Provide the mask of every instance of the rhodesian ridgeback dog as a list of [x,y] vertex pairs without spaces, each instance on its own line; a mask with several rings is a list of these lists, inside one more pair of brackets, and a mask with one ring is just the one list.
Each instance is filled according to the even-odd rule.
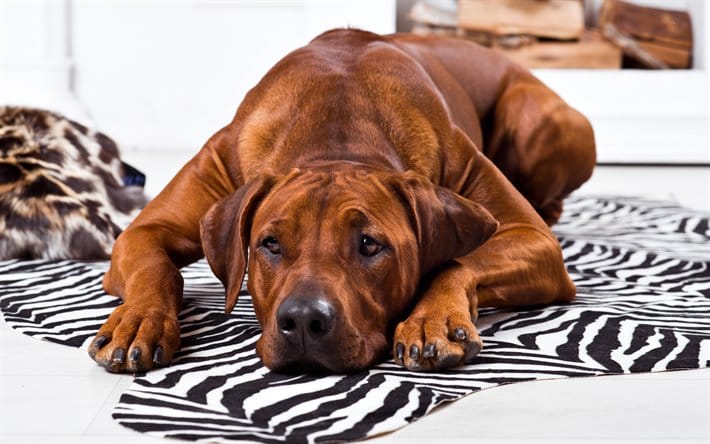
[[589,178],[596,160],[594,138],[590,122],[524,69],[494,51],[463,40],[402,35],[382,36],[358,30],[333,30],[286,56],[246,95],[232,122],[217,132],[118,238],[103,283],[106,291],[123,298],[90,345],[89,354],[110,371],[138,371],[168,364],[180,344],[178,317],[184,284],[178,269],[205,256],[226,290],[226,313],[234,307],[248,267],[248,287],[262,331],[255,350],[270,370],[349,372],[369,367],[388,355],[410,370],[442,369],[467,363],[479,353],[482,343],[474,324],[480,307],[523,306],[571,301],[576,289],[567,273],[559,244],[549,228],[560,216],[563,198]]

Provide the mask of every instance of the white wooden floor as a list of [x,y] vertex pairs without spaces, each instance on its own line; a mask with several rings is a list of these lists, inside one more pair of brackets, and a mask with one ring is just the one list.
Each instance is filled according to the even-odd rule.
[[[373,443],[576,443],[663,443],[710,444],[710,369],[701,370],[522,383],[484,391],[452,404],[395,433],[373,440]],[[159,440],[122,428],[111,419],[110,412],[121,393],[130,383],[130,377],[108,374],[94,364],[83,351],[36,340],[12,331],[4,322],[0,322],[0,443],[151,443]],[[675,198],[685,205],[710,211],[710,168],[673,168],[599,167],[592,179],[579,192],[665,197]],[[139,153],[130,150],[124,153],[126,160],[148,173],[148,194],[155,195],[193,153]]]

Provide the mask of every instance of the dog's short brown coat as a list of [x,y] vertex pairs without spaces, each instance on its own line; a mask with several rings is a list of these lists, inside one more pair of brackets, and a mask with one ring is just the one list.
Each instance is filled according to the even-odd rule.
[[[390,352],[399,363],[413,370],[458,366],[478,353],[482,345],[474,324],[479,307],[541,304],[573,300],[576,289],[566,272],[559,245],[547,226],[559,219],[563,198],[590,177],[595,161],[594,138],[589,122],[524,69],[492,51],[465,41],[404,35],[381,36],[357,30],[333,30],[286,56],[247,95],[231,123],[216,133],[118,239],[103,286],[124,300],[102,327],[89,353],[111,371],[131,371],[168,363],[179,344],[178,312],[183,289],[179,268],[205,255],[226,289],[227,312],[235,305],[247,266],[249,270],[248,286],[263,333],[256,346],[259,356],[270,369],[315,368],[344,371],[367,367]],[[293,319],[288,317],[295,299],[298,315],[315,310],[326,314],[292,335]]]

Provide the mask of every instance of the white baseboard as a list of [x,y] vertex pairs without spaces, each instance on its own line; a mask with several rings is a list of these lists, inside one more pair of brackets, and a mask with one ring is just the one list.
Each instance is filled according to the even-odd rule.
[[595,131],[598,163],[690,164],[710,164],[710,123],[707,118],[667,116],[657,116],[641,118],[636,117],[602,116],[589,116]]
[[706,167],[635,167],[613,166],[597,166],[591,179],[575,192],[576,195],[611,195],[632,196],[673,200],[684,206],[704,211],[710,211],[710,168]]
[[554,90],[569,103],[586,115],[597,116],[633,116],[637,117],[656,116],[687,117],[707,117],[710,88],[710,71],[700,70],[590,70],[559,70],[533,70],[535,75]]
[[698,70],[679,70],[661,71],[639,70],[535,70],[534,74],[549,86],[571,105],[587,116],[595,128],[598,150],[599,162],[686,163],[710,163],[710,71]]

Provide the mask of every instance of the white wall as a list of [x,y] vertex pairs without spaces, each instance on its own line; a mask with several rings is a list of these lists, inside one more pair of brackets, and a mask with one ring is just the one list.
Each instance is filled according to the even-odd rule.
[[147,2],[100,2],[79,0],[72,3],[73,41],[77,94],[97,122],[126,145],[155,149],[197,149],[219,128],[230,121],[245,93],[283,56],[327,29],[340,26],[355,26],[379,32],[392,32],[394,28],[394,2],[378,0],[358,1],[282,1],[154,0]]
[[68,11],[69,0],[0,0],[0,104],[22,104],[52,108],[77,118],[86,118],[85,114],[73,97],[69,88],[72,64],[69,55]]
[[0,0],[0,103],[37,106],[55,110],[94,124],[121,142],[124,148],[197,150],[211,134],[229,121],[243,96],[277,60],[327,29],[348,26],[386,33],[394,32],[395,16],[394,0],[160,0],[134,1],[55,0]]

